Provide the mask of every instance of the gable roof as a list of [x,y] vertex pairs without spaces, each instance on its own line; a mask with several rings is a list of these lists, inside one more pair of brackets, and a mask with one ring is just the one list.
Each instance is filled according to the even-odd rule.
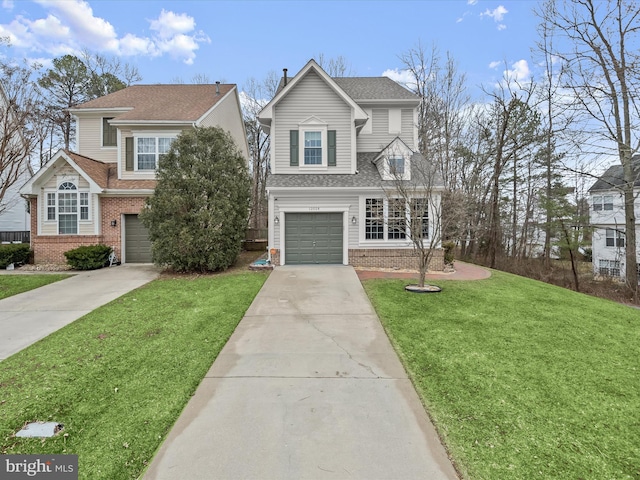
[[[614,165],[608,168],[603,175],[599,177],[592,187],[591,187],[588,192],[612,190],[621,188],[625,183],[624,178],[624,174],[622,165]],[[632,157],[633,168],[636,175],[634,183],[634,187],[640,187],[640,155],[636,155]]]
[[237,87],[233,84],[219,84],[219,93],[216,93],[217,84],[199,84],[195,85],[179,84],[158,84],[156,85],[134,85],[76,106],[68,110],[72,113],[79,113],[97,110],[106,110],[123,111],[115,114],[111,123],[142,122],[161,122],[192,123],[200,119],[230,92]]
[[46,176],[51,170],[50,168],[57,162],[64,160],[82,176],[89,182],[91,191],[96,193],[103,192],[107,190],[153,190],[156,185],[156,180],[145,179],[128,180],[118,179],[116,163],[106,163],[66,150],[59,150],[43,168],[42,168],[20,189],[20,193],[25,196],[37,194],[38,184],[38,180]]
[[282,83],[273,99],[259,112],[258,117],[261,124],[268,130],[270,126],[273,115],[273,107],[276,105],[311,71],[315,72],[339,97],[354,110],[354,119],[357,124],[363,124],[369,118],[365,111],[356,103],[354,99],[345,92],[312,58],[297,74],[289,80],[286,84]]

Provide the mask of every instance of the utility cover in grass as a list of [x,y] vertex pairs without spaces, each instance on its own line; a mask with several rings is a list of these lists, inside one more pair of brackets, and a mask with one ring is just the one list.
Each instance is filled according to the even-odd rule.
[[415,284],[405,286],[405,290],[415,293],[434,293],[441,292],[441,287],[434,285],[425,285],[421,287]]
[[19,431],[16,434],[17,437],[51,437],[55,435],[63,429],[63,425],[56,422],[33,422],[26,425]]

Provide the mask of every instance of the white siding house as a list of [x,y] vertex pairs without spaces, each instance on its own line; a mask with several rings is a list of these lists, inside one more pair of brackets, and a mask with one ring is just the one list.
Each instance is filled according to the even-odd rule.
[[[593,269],[596,276],[606,276],[624,279],[626,266],[625,253],[625,221],[624,196],[620,187],[623,183],[622,165],[614,165],[607,170],[595,183],[590,189],[590,223],[593,228],[592,242],[593,260]],[[634,156],[634,170],[638,173],[635,185],[635,202],[636,238],[640,238],[640,224],[638,220],[640,216],[640,156]],[[636,244],[636,253],[640,258],[640,244]],[[640,262],[637,267],[640,273]]]

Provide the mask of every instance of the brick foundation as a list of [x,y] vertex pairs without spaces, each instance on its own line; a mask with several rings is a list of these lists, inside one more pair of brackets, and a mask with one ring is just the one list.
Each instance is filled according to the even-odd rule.
[[[66,264],[64,252],[85,245],[103,244],[114,247],[117,256],[122,260],[122,234],[123,230],[122,219],[122,214],[139,214],[144,205],[145,197],[105,197],[100,199],[101,204],[100,235],[38,235],[33,233],[37,231],[37,199],[31,198],[31,246],[34,251],[34,263],[41,263]],[[116,220],[117,226],[111,226],[111,220]]]
[[[380,268],[417,270],[417,257],[414,249],[349,249],[349,264],[355,267],[363,267]],[[432,257],[430,261],[429,270],[434,271],[444,271],[444,249],[436,249],[433,253]],[[271,264],[276,266],[280,265],[280,249],[271,249]]]
[[[418,270],[417,261],[418,263],[416,252],[412,249],[349,249],[349,264],[355,267],[362,267]],[[435,249],[429,263],[429,270],[434,271],[444,271],[444,249]]]

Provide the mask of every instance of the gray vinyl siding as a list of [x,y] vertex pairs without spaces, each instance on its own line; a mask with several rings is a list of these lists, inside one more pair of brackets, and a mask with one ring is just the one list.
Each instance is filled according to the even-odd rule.
[[[319,193],[315,195],[311,194],[298,193],[286,194],[278,193],[274,208],[274,216],[279,216],[282,220],[286,214],[282,212],[288,208],[304,208],[308,207],[313,208],[319,207],[324,211],[331,211],[331,208],[342,209],[348,206],[348,238],[347,240],[349,248],[357,248],[358,244],[358,225],[351,224],[351,218],[354,217],[358,218],[359,202],[359,196],[356,194],[350,194],[345,192],[332,195],[328,195]],[[274,227],[274,248],[282,248],[280,234],[280,226]],[[317,210],[308,210],[311,213]]]
[[276,173],[305,173],[303,168],[289,166],[289,131],[298,129],[300,123],[312,116],[316,117],[320,120],[327,123],[327,130],[336,130],[337,141],[336,158],[336,166],[327,168],[326,173],[335,174],[351,173],[352,163],[352,114],[351,109],[315,72],[310,72],[274,107],[274,139],[276,156],[275,161]]
[[[372,134],[359,134],[357,140],[357,148],[358,152],[379,152],[391,142],[398,135],[394,134],[389,134],[389,108],[372,108]],[[415,150],[414,141],[414,118],[413,109],[401,109],[401,132],[400,137],[407,145]]]

